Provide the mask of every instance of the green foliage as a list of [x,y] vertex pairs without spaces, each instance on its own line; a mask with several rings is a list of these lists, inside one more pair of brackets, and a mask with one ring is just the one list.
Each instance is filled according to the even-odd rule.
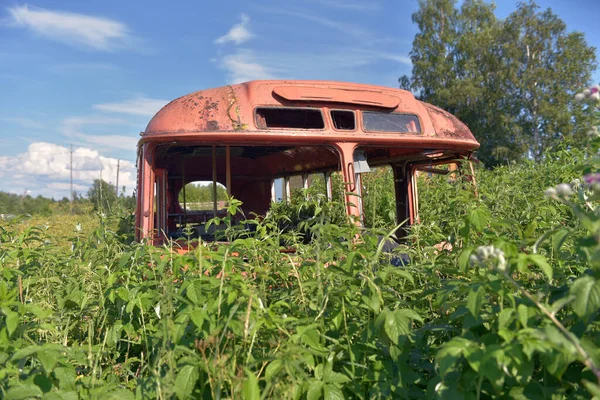
[[19,215],[23,214],[49,216],[55,210],[60,209],[64,210],[69,208],[69,199],[64,198],[60,201],[56,201],[52,199],[45,198],[41,196],[33,197],[27,194],[23,195],[19,195],[11,193],[0,192],[0,214]]
[[[365,176],[365,207],[375,210],[368,218],[378,227],[362,232],[336,215],[342,205],[325,202],[317,185],[306,193],[297,193],[291,204],[279,203],[279,207],[295,207],[291,213],[274,211],[263,219],[246,221],[256,227],[254,236],[233,235],[231,244],[214,246],[202,242],[186,254],[142,244],[127,244],[101,219],[92,231],[76,227],[65,233],[68,246],[60,246],[55,232],[16,221],[0,226],[0,391],[5,398],[47,397],[52,398],[328,398],[587,398],[599,388],[594,368],[600,364],[598,319],[600,303],[596,232],[590,231],[596,216],[584,206],[592,200],[571,196],[568,204],[542,197],[545,187],[573,179],[592,167],[584,151],[556,147],[541,163],[527,162],[476,172],[480,196],[475,198],[471,182],[443,175],[419,178],[421,224],[414,225],[409,238],[411,263],[401,268],[391,266],[378,238],[389,233],[390,171],[383,168]],[[453,249],[439,251],[433,246],[445,240]],[[298,225],[281,228],[296,212]],[[295,253],[281,252],[281,244],[295,248]],[[479,246],[491,244],[497,250],[486,252]]]
[[115,209],[117,201],[117,195],[115,186],[101,179],[95,179],[87,194],[88,198],[92,205],[94,210],[95,211],[107,214],[111,213],[111,210]]
[[593,117],[574,101],[575,90],[588,84],[596,65],[594,48],[589,46],[580,32],[567,32],[565,23],[549,10],[541,11],[534,2],[519,3],[516,10],[502,21],[494,16],[494,5],[480,0],[466,0],[457,10],[455,0],[421,0],[418,11],[412,16],[420,32],[415,36],[411,53],[413,68],[411,78],[405,76],[400,79],[400,87],[412,90],[423,100],[450,111],[468,125],[482,145],[477,156],[489,166],[530,157],[540,160],[546,149],[565,139],[583,140]]
[[[186,203],[212,203],[213,199],[213,188],[212,184],[188,183],[185,188]],[[227,200],[227,191],[225,187],[218,184],[217,187],[217,201],[223,201]],[[183,190],[181,190],[178,198],[181,205],[185,204],[184,203]],[[206,206],[212,209],[212,204]]]

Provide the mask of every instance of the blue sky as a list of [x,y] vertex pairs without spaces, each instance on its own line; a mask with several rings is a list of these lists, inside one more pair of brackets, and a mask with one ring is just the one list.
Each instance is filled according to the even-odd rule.
[[[135,143],[153,114],[169,100],[200,89],[253,79],[281,78],[342,80],[396,87],[399,75],[411,73],[409,54],[416,29],[410,17],[417,8],[417,0],[351,0],[227,1],[219,2],[179,1],[175,3],[147,1],[62,1],[41,0],[30,3],[0,1],[0,184],[0,190],[61,198],[69,194],[69,146],[73,144],[75,189],[85,193],[92,180],[101,177],[115,183],[117,159],[121,159],[120,182],[130,192],[135,186]],[[568,30],[582,30],[591,46],[600,47],[600,27],[592,16],[600,16],[600,0],[538,0],[539,6],[552,8],[568,25]],[[503,18],[515,8],[515,1],[498,0],[497,14]]]

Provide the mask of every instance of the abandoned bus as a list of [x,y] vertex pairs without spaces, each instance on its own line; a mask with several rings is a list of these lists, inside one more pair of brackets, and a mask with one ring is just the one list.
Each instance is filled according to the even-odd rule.
[[[149,239],[156,243],[182,237],[185,226],[194,226],[197,237],[210,238],[211,232],[205,229],[205,222],[216,216],[224,216],[225,211],[218,206],[216,193],[218,188],[243,202],[242,209],[246,216],[252,213],[264,215],[280,192],[283,199],[289,199],[291,177],[302,177],[303,186],[307,184],[307,176],[317,173],[324,174],[328,198],[331,198],[331,173],[340,173],[345,186],[345,207],[348,215],[362,221],[361,176],[373,167],[391,166],[394,176],[397,221],[412,224],[417,220],[416,170],[437,165],[452,163],[469,157],[480,146],[469,129],[454,116],[432,105],[419,101],[408,91],[368,85],[325,81],[272,81],[254,81],[195,92],[174,100],[160,110],[150,121],[139,142],[136,226],[137,240]],[[189,182],[212,182],[212,206],[192,211],[180,194]]]

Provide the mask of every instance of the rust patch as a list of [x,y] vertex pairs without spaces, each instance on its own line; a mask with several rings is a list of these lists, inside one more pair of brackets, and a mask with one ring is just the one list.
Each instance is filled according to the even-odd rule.
[[219,115],[219,101],[214,101],[209,97],[198,95],[199,96],[189,97],[184,101],[184,106],[194,112],[197,116],[194,120],[195,126],[197,131],[218,131],[220,127],[218,119]]
[[208,121],[206,126],[207,130],[212,131],[218,131],[219,129],[219,125],[218,121],[214,120],[209,120],[211,121]]
[[[229,90],[229,94],[228,98],[229,102],[229,106],[227,110],[227,114],[232,124],[235,131],[239,131],[247,129],[247,124],[243,124],[240,117],[238,101],[233,88],[231,85],[228,85]],[[235,119],[231,114],[232,108],[235,113]]]
[[212,102],[207,99],[205,103],[204,109],[207,111],[214,111],[218,109],[219,105],[220,104],[216,101],[214,101]]
[[461,139],[472,140],[476,140],[472,133],[466,125],[453,115],[437,107],[427,103],[422,103],[426,108],[431,119],[435,130],[438,137],[444,137]]

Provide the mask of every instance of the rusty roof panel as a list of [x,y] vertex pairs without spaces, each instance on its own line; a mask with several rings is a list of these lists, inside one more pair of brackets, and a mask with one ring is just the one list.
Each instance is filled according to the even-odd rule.
[[353,89],[329,88],[302,85],[296,86],[289,85],[287,86],[278,86],[272,89],[274,94],[282,97],[287,100],[298,101],[314,101],[364,105],[395,109],[399,104],[400,100],[398,96],[387,94],[380,91]]
[[475,138],[467,126],[452,114],[442,109],[427,103],[421,102],[427,110],[434,127],[436,136],[448,138],[469,140],[473,141],[477,140]]
[[[269,130],[259,129],[254,122],[254,109],[258,106],[269,106],[326,107],[333,102],[352,109],[408,113],[419,115],[423,140],[427,137],[463,141],[470,147],[477,148],[477,142],[467,127],[454,116],[438,108],[415,99],[412,93],[404,90],[370,85],[328,81],[296,81],[276,80],[274,81],[253,81],[195,92],[174,100],[161,109],[151,120],[144,133],[146,142],[152,135],[179,134],[192,134],[203,135],[228,134],[230,139],[250,140],[255,135],[260,142],[266,133],[275,141],[281,140],[284,136],[307,136],[306,130]],[[348,137],[358,141],[377,137],[379,133],[365,133],[359,129],[354,132],[343,133]],[[324,141],[339,136],[340,132],[334,131],[327,120],[325,130],[319,134]],[[383,135],[397,137],[398,141],[410,140],[405,135],[383,132]]]

